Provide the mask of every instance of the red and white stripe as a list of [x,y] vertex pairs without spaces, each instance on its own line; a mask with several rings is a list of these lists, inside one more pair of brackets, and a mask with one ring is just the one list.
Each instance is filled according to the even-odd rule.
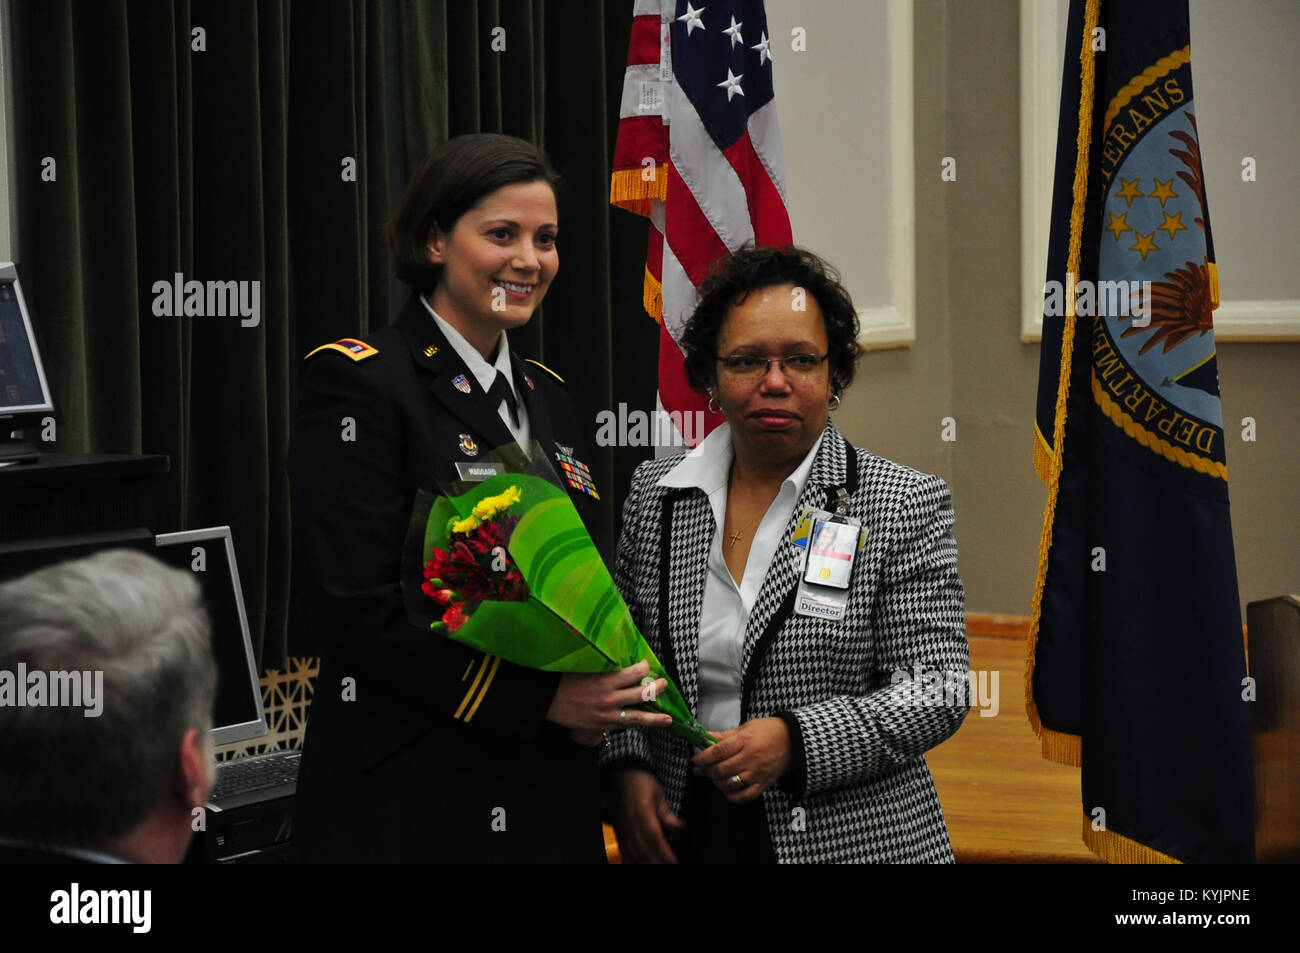
[[[792,242],[784,182],[784,161],[774,100],[750,115],[746,132],[724,152],[717,147],[685,93],[670,78],[664,85],[664,111],[651,115],[641,110],[643,83],[661,80],[661,49],[675,13],[675,0],[635,0],[634,19],[620,112],[620,130],[615,152],[613,202],[650,218],[646,302],[653,315],[656,290],[661,298],[661,330],[658,408],[673,413],[705,412],[705,428],[686,428],[690,444],[695,444],[723,419],[706,411],[707,397],[691,390],[685,380],[682,354],[677,342],[697,302],[697,288],[715,262],[750,240],[763,245],[786,245]],[[626,191],[636,186],[632,175],[640,176],[644,158],[654,159],[656,180],[632,197]],[[727,23],[722,4],[714,4],[709,13]],[[621,200],[617,195],[621,172],[624,189]]]

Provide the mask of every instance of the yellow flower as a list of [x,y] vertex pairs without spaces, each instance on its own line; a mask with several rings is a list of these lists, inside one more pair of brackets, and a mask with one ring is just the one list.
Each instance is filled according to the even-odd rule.
[[478,527],[480,521],[473,516],[461,520],[453,521],[451,525],[451,531],[454,533],[469,533]]
[[521,494],[518,486],[511,486],[500,494],[482,499],[472,510],[473,517],[484,521],[491,520],[495,518],[521,499]]

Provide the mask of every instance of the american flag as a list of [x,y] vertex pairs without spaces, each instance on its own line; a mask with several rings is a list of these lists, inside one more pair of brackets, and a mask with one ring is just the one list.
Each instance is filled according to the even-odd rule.
[[[683,444],[695,445],[723,419],[706,411],[706,398],[687,386],[678,338],[697,301],[696,290],[714,262],[751,240],[760,245],[789,245],[792,239],[784,183],[784,162],[773,94],[771,41],[761,0],[706,0],[698,7],[686,0],[636,0],[613,164],[610,203],[650,218],[644,293],[645,310],[661,324],[658,402]],[[704,428],[692,426],[697,411],[703,413]],[[660,432],[660,447],[672,436]]]

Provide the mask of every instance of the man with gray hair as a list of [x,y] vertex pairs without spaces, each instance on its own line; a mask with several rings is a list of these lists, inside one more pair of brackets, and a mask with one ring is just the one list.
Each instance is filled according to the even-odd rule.
[[55,565],[0,585],[0,862],[115,862],[172,863],[182,860],[211,786],[210,730],[216,683],[209,624],[198,585],[189,573],[168,567],[145,553],[119,548]]

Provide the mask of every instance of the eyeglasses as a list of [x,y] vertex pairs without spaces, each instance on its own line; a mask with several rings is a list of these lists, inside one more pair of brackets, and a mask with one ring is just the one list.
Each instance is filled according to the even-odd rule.
[[816,373],[828,356],[804,353],[778,358],[769,358],[747,354],[731,355],[715,359],[722,364],[725,374],[735,378],[755,378],[767,375],[773,362],[779,364],[783,374],[791,378],[806,378]]

